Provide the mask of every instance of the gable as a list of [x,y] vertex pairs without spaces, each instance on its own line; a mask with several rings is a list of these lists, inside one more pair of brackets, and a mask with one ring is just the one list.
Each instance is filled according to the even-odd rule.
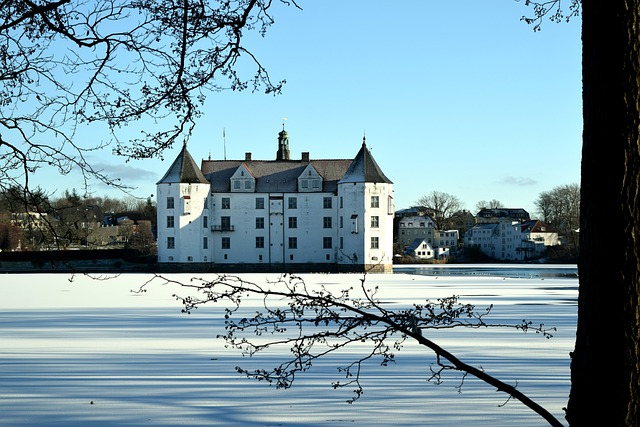
[[310,164],[302,171],[302,172],[298,178],[298,192],[318,192],[322,191],[323,185],[321,176],[315,168]]
[[232,192],[255,192],[255,180],[251,172],[245,163],[242,163],[236,170],[232,175],[230,179],[230,188]]

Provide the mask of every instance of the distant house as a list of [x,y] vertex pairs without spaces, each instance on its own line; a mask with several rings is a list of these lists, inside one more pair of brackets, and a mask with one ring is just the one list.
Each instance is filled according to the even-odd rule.
[[435,252],[432,247],[425,238],[418,238],[413,240],[405,250],[405,254],[412,257],[422,259],[431,259],[435,258]]
[[480,223],[493,223],[503,221],[530,221],[530,214],[525,209],[519,208],[486,208],[480,210],[477,214],[477,221]]
[[459,231],[459,235],[464,236],[467,230],[473,226],[477,223],[477,219],[470,211],[466,210],[461,210],[453,214],[450,219],[450,224],[451,228]]
[[454,252],[457,250],[459,243],[459,231],[456,229],[452,229],[448,230],[436,230],[435,232],[434,247],[440,248],[442,253],[449,251]]
[[396,241],[405,247],[410,244],[415,240],[421,238],[425,239],[427,243],[432,244],[435,242],[435,223],[431,217],[427,215],[408,215],[400,218],[396,223],[397,229],[397,234]]
[[480,223],[469,229],[465,235],[465,247],[478,247],[486,255],[500,260],[511,261],[522,261],[541,257],[549,246],[559,245],[558,233],[549,229],[543,222],[536,220],[526,221],[505,221],[489,223]]

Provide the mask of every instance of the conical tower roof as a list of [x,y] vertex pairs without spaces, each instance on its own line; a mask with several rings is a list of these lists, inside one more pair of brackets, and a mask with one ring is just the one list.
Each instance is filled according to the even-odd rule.
[[348,169],[342,178],[339,183],[365,182],[370,183],[383,183],[392,184],[392,181],[386,177],[374,159],[372,155],[366,146],[366,139],[363,137],[363,143],[360,150],[350,165]]
[[162,179],[156,184],[167,183],[199,183],[208,184],[209,182],[205,177],[189,153],[185,143],[182,149]]

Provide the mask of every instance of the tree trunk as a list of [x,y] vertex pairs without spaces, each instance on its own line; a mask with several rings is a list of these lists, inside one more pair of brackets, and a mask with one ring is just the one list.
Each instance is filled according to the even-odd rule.
[[640,195],[640,146],[639,142],[640,110],[640,69],[639,62],[640,40],[640,0],[582,0],[583,26],[583,101],[584,123],[582,161],[579,279],[578,325],[575,350],[571,362],[571,391],[567,409],[567,419],[571,426],[639,426],[640,422],[638,395],[640,363],[639,335],[640,313],[639,309]]

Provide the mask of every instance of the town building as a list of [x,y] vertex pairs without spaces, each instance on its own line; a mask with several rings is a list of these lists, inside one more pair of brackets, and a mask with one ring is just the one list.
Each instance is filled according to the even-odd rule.
[[524,261],[542,257],[549,246],[559,245],[558,233],[549,229],[543,222],[535,220],[527,221],[504,221],[489,223],[479,223],[469,229],[465,235],[465,247],[478,247],[485,254],[496,259],[507,261]]
[[364,138],[358,154],[353,159],[312,159],[309,152],[302,152],[300,159],[291,159],[288,133],[283,129],[278,136],[278,147],[275,160],[254,160],[251,153],[246,153],[244,160],[203,160],[199,168],[184,146],[164,176],[157,182],[158,224],[158,263],[198,264],[212,270],[271,271],[364,271],[387,272],[392,271],[393,225],[393,183],[385,176],[368,149]]
[[[439,259],[457,253],[457,249],[459,245],[459,231],[454,229],[448,230],[439,230],[435,228],[435,222],[429,215],[423,214],[402,216],[396,221],[396,241],[402,246],[404,254],[423,259],[434,258]],[[423,247],[422,241],[430,248]],[[400,214],[396,211],[397,218]]]
[[529,213],[525,209],[519,208],[483,208],[477,214],[477,223],[494,223],[502,221],[528,221],[531,219]]
[[405,247],[411,244],[417,239],[424,239],[428,244],[433,245],[435,241],[436,230],[435,229],[435,223],[431,217],[427,215],[409,215],[400,217],[396,225],[397,242]]

